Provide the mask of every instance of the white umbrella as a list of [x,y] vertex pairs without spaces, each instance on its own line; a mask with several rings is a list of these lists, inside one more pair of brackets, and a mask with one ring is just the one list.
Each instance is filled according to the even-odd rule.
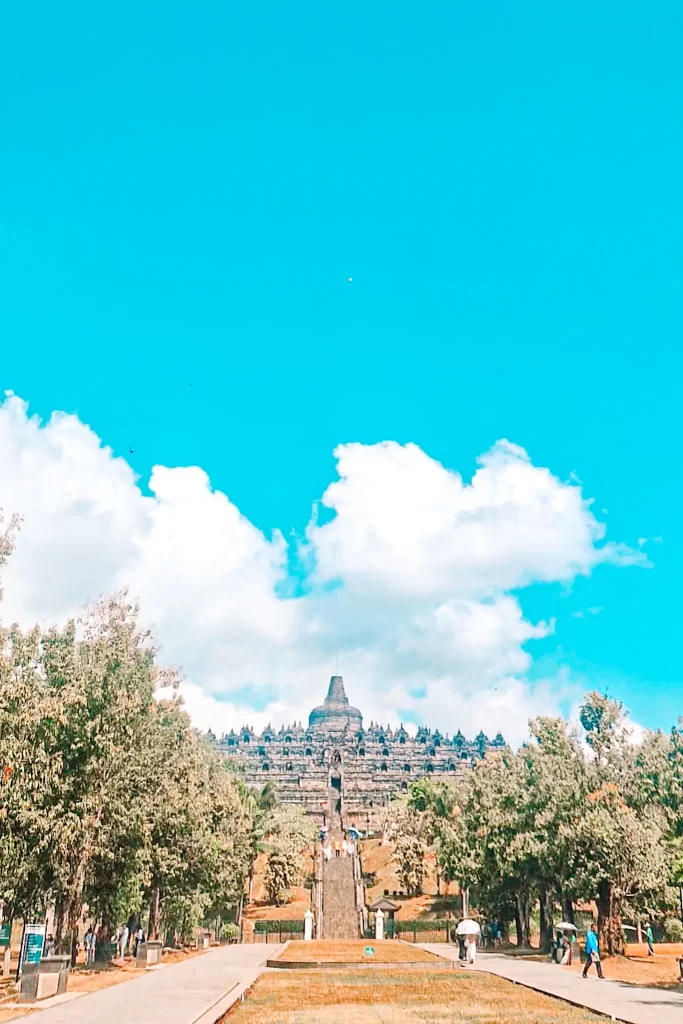
[[459,923],[456,929],[456,935],[479,935],[481,930],[479,925],[476,921],[469,919],[465,919]]
[[561,922],[555,926],[557,930],[571,930],[576,931],[577,929],[576,925],[572,924],[568,922]]

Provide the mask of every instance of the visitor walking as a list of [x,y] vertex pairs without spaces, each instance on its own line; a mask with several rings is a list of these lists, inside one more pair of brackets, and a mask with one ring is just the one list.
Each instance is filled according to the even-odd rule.
[[55,941],[52,933],[49,933],[46,939],[45,956],[50,957],[55,955]]
[[476,956],[477,942],[476,935],[472,934],[467,937],[467,960],[468,964],[473,965],[475,964]]
[[646,936],[648,956],[655,956],[654,945],[654,938],[653,933],[652,922],[648,921],[645,932]]
[[334,848],[335,858],[339,858],[341,855],[341,846],[339,841],[337,840],[334,844]]
[[599,950],[599,947],[596,924],[592,924],[587,934],[586,941],[586,963],[581,977],[586,978],[589,969],[592,964],[596,964],[595,965],[599,979],[603,979],[603,975]]
[[127,947],[129,938],[129,929],[127,924],[122,928],[118,943],[118,951],[120,960],[124,958]]

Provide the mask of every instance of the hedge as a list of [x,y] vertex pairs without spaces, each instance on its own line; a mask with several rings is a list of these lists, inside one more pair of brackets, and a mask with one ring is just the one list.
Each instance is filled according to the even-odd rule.
[[288,920],[258,919],[255,923],[254,931],[257,933],[274,933],[279,932],[300,933],[304,933],[304,924],[303,920]]
[[393,924],[395,933],[408,932],[422,932],[442,930],[447,930],[451,922],[444,920],[414,919],[415,920],[398,920],[394,919]]

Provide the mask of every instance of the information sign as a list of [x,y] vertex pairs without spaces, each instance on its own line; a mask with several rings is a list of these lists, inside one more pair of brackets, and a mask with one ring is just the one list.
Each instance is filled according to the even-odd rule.
[[5,924],[0,927],[0,949],[10,946],[11,932],[11,924]]
[[42,955],[44,941],[46,928],[44,924],[25,924],[22,939],[17,975],[21,974],[26,963],[39,963]]

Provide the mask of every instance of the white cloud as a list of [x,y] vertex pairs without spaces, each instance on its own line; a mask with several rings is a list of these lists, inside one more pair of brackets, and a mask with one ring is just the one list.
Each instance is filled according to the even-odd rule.
[[595,519],[579,487],[562,484],[549,470],[534,466],[524,450],[503,439],[479,459],[480,467],[469,484],[424,453],[419,447],[388,442],[371,446],[351,444],[336,448],[340,480],[330,485],[321,500],[337,514],[332,521],[322,526],[312,523],[307,536],[316,554],[319,579],[343,578],[346,588],[391,596],[393,600],[422,598],[445,599],[458,593],[476,597],[521,586],[533,581],[569,580],[588,573],[599,562],[629,563],[643,559],[639,552],[612,544],[601,545],[606,527]]
[[501,440],[482,459],[470,484],[411,444],[343,445],[335,451],[340,479],[329,485],[321,501],[336,514],[323,526],[313,517],[299,552],[310,571],[306,596],[288,599],[278,596],[287,582],[287,546],[278,531],[268,538],[246,519],[224,493],[214,491],[202,469],[155,467],[144,497],[129,464],[114,455],[79,418],[56,412],[46,425],[28,416],[26,404],[11,394],[0,407],[0,508],[25,516],[18,547],[6,570],[3,619],[59,621],[99,595],[127,586],[139,598],[143,617],[155,629],[164,659],[184,669],[186,702],[197,724],[218,731],[250,721],[255,725],[306,718],[311,706],[320,702],[338,654],[349,694],[369,720],[422,720],[445,731],[500,730],[514,742],[523,736],[529,716],[554,712],[566,694],[561,683],[527,684],[528,644],[552,632],[554,623],[528,623],[510,590],[535,581],[570,581],[600,563],[645,564],[644,554],[622,546],[604,543],[605,526],[595,519],[578,486],[563,483],[547,469],[534,466],[523,448]]

